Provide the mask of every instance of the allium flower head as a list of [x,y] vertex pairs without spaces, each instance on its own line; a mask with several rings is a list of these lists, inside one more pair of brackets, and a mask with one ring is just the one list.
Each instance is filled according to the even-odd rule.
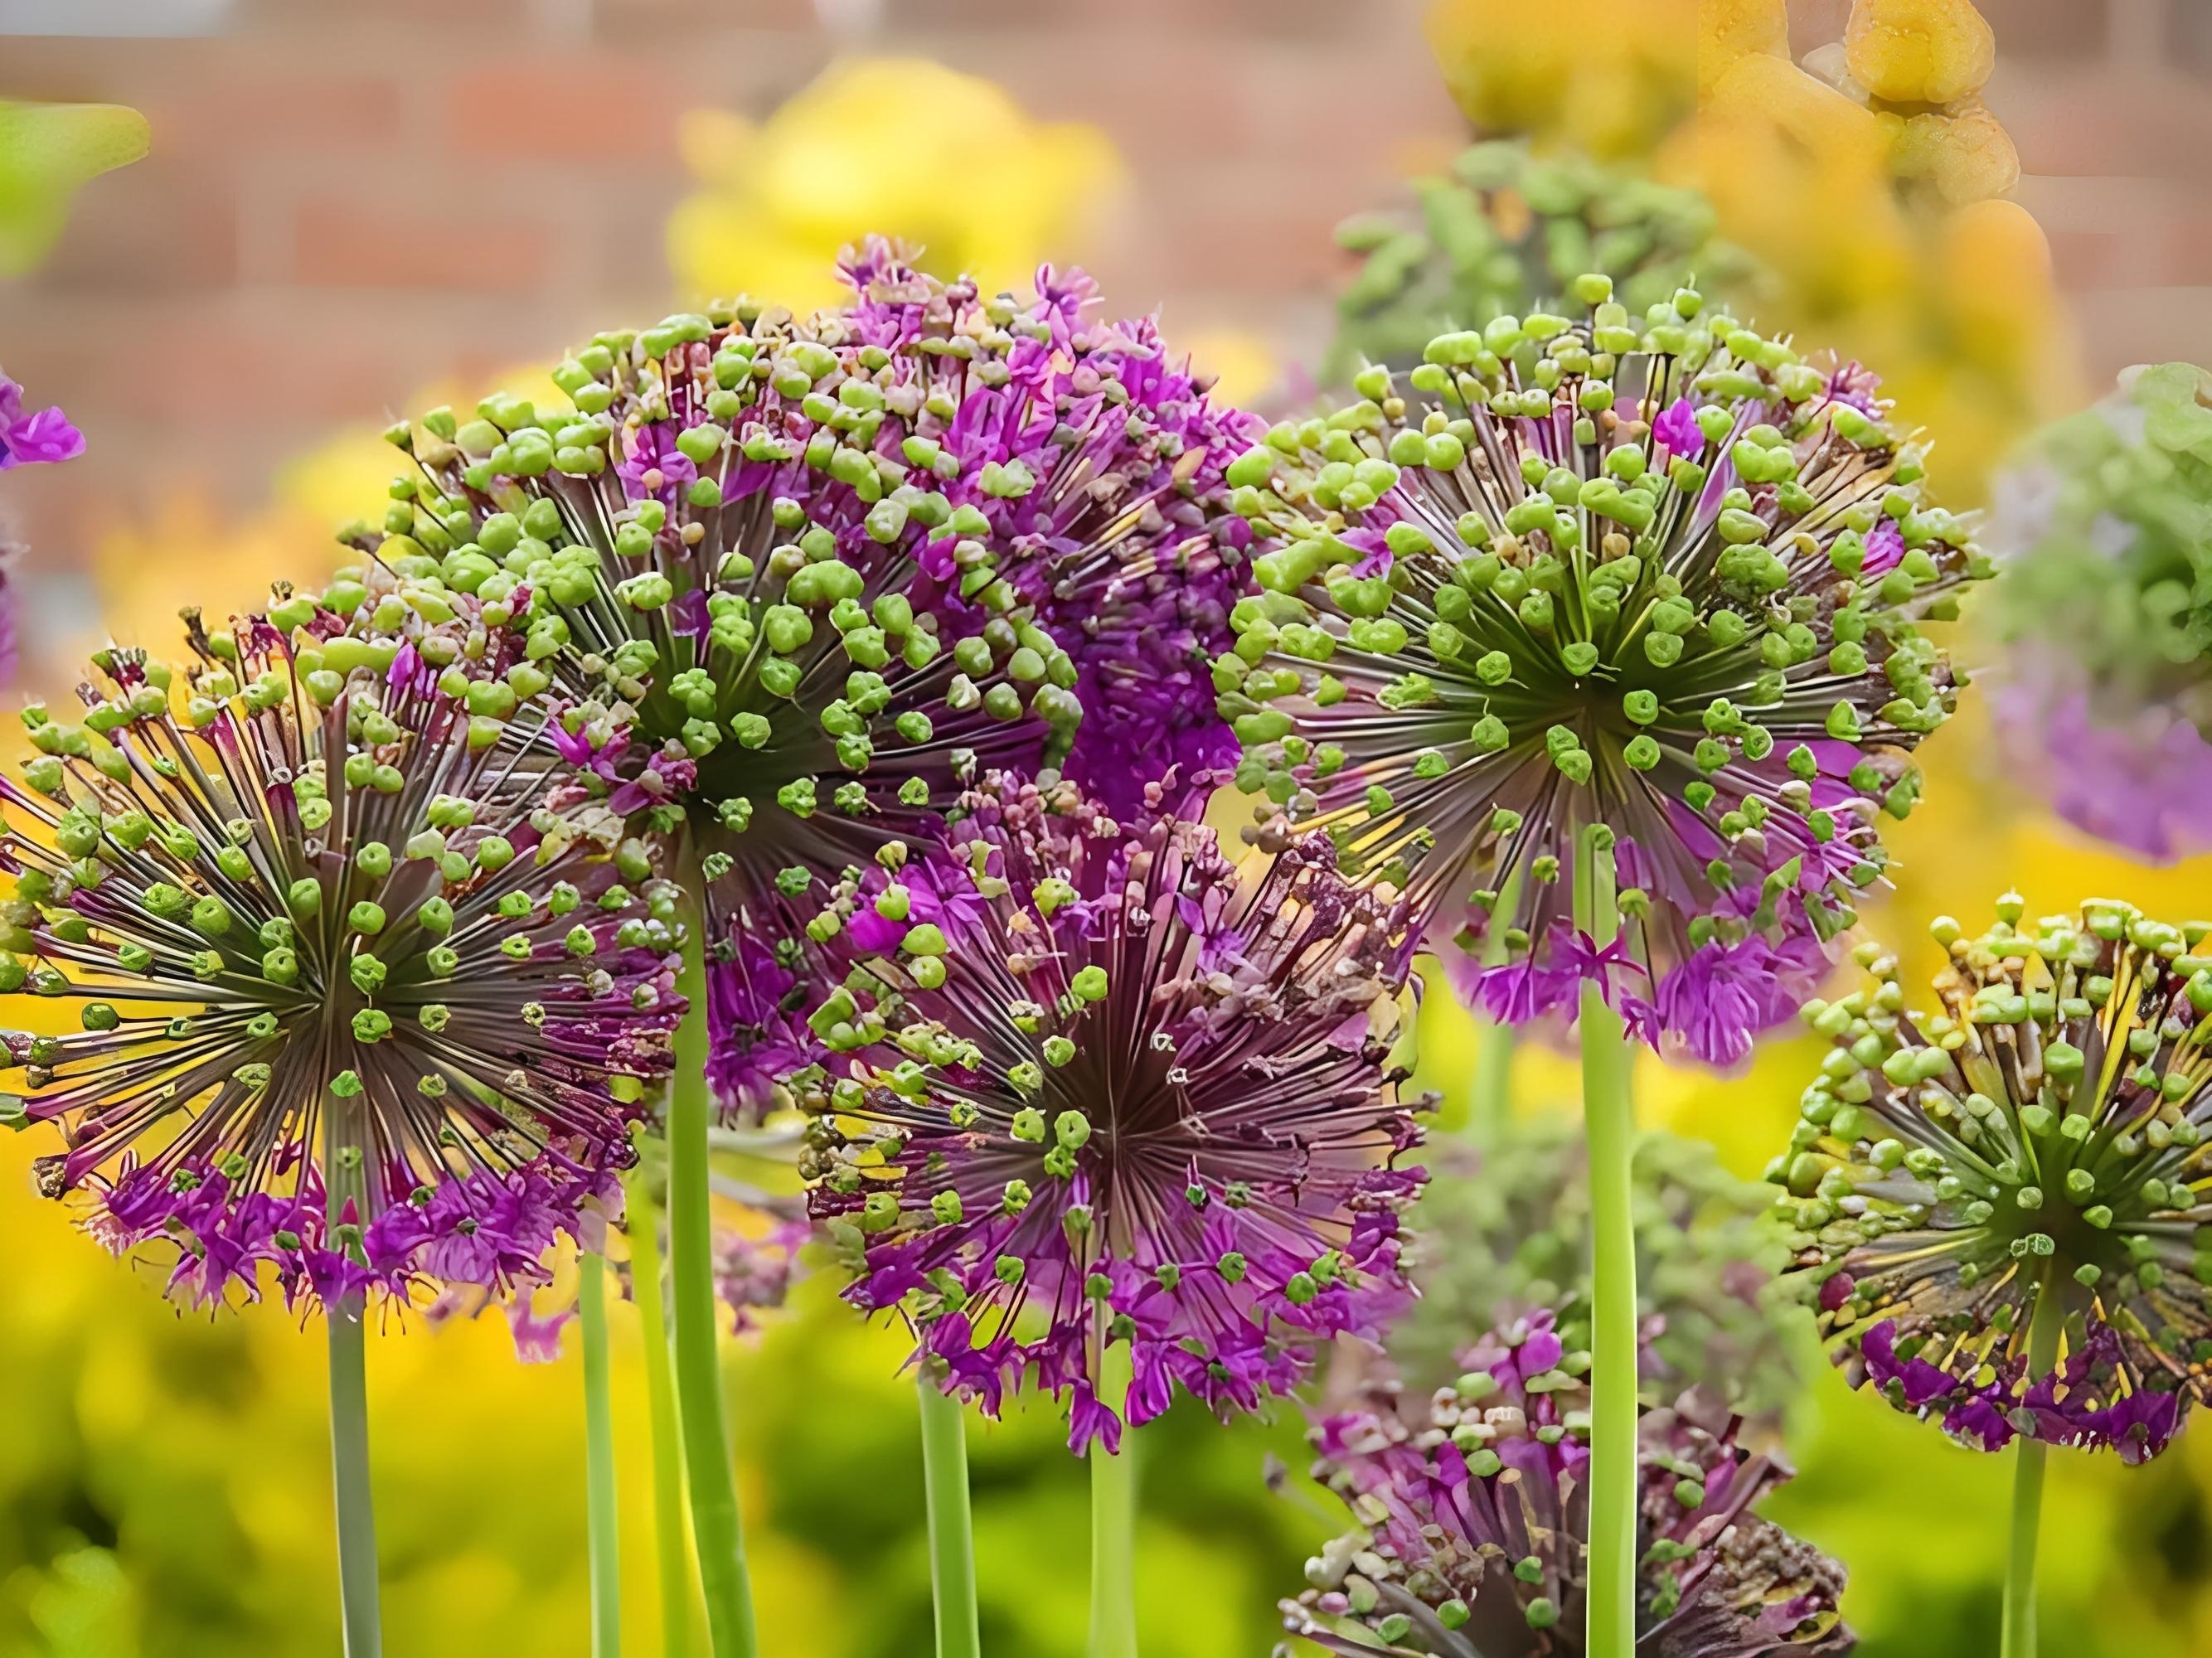
[[[820,1117],[807,1172],[817,1216],[854,1260],[854,1303],[907,1315],[945,1382],[992,1411],[1024,1378],[1073,1399],[1072,1443],[1118,1443],[1121,1423],[1097,1395],[1104,1347],[1127,1342],[1133,1370],[1127,1419],[1139,1424],[1164,1412],[1177,1385],[1218,1411],[1249,1409],[1305,1374],[1315,1344],[1343,1332],[1370,1339],[1406,1294],[1398,1222],[1421,1176],[1396,1161],[1419,1137],[1387,1055],[1404,979],[1407,943],[1399,911],[1335,877],[1325,843],[1298,842],[1262,870],[1240,871],[1219,853],[1209,830],[1169,818],[1121,826],[1064,783],[1047,789],[998,778],[969,797],[952,835],[977,897],[940,924],[910,925],[896,949],[867,956],[813,1018],[841,1057],[817,1084]],[[896,915],[906,888],[868,883],[832,902]]]
[[2212,845],[2212,373],[2185,362],[2131,368],[2114,396],[2039,433],[2001,491],[1990,540],[2006,568],[1994,616],[2008,647],[1996,708],[2007,747],[2062,816],[2089,833],[2152,858],[2173,858]]
[[[2098,901],[2021,930],[2021,901],[2008,895],[1994,930],[1972,939],[1945,917],[1933,929],[1952,959],[1935,981],[1936,1011],[1909,1011],[1895,961],[1863,946],[1876,984],[1806,1013],[1837,1045],[1806,1097],[1791,1150],[1771,1169],[1805,1290],[1839,1363],[1900,1408],[1935,1420],[1960,1441],[1993,1451],[2022,1433],[2053,1443],[2114,1448],[2130,1463],[2160,1452],[2212,1382],[2212,1168],[2203,1148],[2212,1112],[2212,957],[2199,953],[2207,926],[2167,926],[2118,902]],[[2033,1339],[2039,1315],[2058,1338],[2040,1360]]]
[[[1468,1331],[1503,1325],[1537,1307],[1550,1309],[1570,1345],[1588,1345],[1590,1310],[1588,1251],[1590,1212],[1586,1146],[1571,1119],[1546,1113],[1516,1123],[1503,1136],[1486,1136],[1480,1147],[1443,1146],[1431,1160],[1430,1179],[1407,1224],[1422,1244],[1415,1275],[1420,1297],[1393,1326],[1386,1345],[1394,1365],[1415,1387],[1449,1378]],[[1705,1143],[1656,1131],[1638,1139],[1633,1165],[1638,1290],[1644,1316],[1646,1400],[1668,1399],[1698,1387],[1768,1427],[1803,1388],[1777,1282],[1784,1252],[1766,1222],[1771,1192],[1729,1173]]]
[[[1254,568],[1264,592],[1237,607],[1238,645],[1215,672],[1245,752],[1237,780],[1264,797],[1262,841],[1325,830],[1348,871],[1381,875],[1408,892],[1439,949],[1505,927],[1506,963],[1462,975],[1494,1016],[1516,1021],[1569,1003],[1582,976],[1615,981],[1634,1020],[1716,1062],[1741,1058],[1757,1029],[1786,1015],[1883,865],[1878,814],[1904,815],[1919,787],[1908,753],[1954,706],[1954,676],[1917,621],[1951,615],[1959,587],[1982,568],[1961,521],[1917,502],[1918,461],[1896,442],[1857,374],[1822,370],[1681,292],[1633,325],[1601,276],[1578,280],[1587,319],[1536,314],[1437,338],[1410,376],[1364,370],[1357,403],[1333,416],[1280,425],[1228,470],[1263,550]],[[1601,954],[1572,930],[1567,871],[1584,826],[1616,836],[1627,944]]]
[[871,343],[851,313],[827,312],[805,321],[748,305],[714,316],[680,315],[643,331],[605,334],[553,372],[574,410],[548,414],[505,395],[487,400],[466,422],[443,409],[391,435],[416,462],[417,475],[399,481],[376,556],[402,583],[368,613],[374,628],[398,629],[428,600],[478,619],[489,637],[482,658],[447,666],[458,692],[492,712],[544,685],[564,705],[553,740],[622,812],[679,807],[713,841],[709,871],[731,905],[769,893],[784,867],[867,856],[886,840],[926,829],[984,765],[1044,765],[1064,753],[1079,718],[1073,663],[999,585],[972,595],[990,617],[955,644],[940,629],[925,566],[989,530],[977,501],[1024,484],[953,436],[971,386],[1003,380],[1016,337],[1001,327],[982,339],[921,331],[893,347]]
[[1698,191],[1656,182],[1640,167],[1595,161],[1576,154],[1535,154],[1527,140],[1492,139],[1471,146],[1452,160],[1448,173],[1409,180],[1417,211],[1363,214],[1339,226],[1337,241],[1361,257],[1360,270],[1338,296],[1338,331],[1331,357],[1346,375],[1368,360],[1410,367],[1437,333],[1455,327],[1480,327],[1501,314],[1517,314],[1594,269],[1614,278],[1623,302],[1636,309],[1668,299],[1691,276],[1725,289],[1748,275],[1743,255],[1714,239],[1714,210]]
[[[1415,1404],[1385,1381],[1358,1410],[1322,1418],[1310,1435],[1318,1456],[1313,1474],[1343,1499],[1360,1529],[1330,1542],[1306,1567],[1310,1589],[1282,1605],[1286,1629],[1332,1653],[1447,1658],[1569,1658],[1585,1650],[1584,1561],[1588,1528],[1589,1354],[1565,1351],[1548,1314],[1539,1312],[1487,1336],[1464,1354],[1457,1382]],[[1842,1567],[1752,1512],[1759,1497],[1790,1477],[1787,1468],[1736,1443],[1737,1422],[1694,1391],[1641,1418],[1637,1653],[1646,1658],[1746,1658],[1778,1653],[1841,1654],[1855,1639],[1839,1617]]]
[[33,1164],[41,1192],[79,1203],[89,1230],[119,1253],[149,1245],[174,1255],[170,1292],[197,1306],[258,1297],[272,1280],[289,1299],[334,1303],[374,1288],[404,1298],[462,1287],[522,1296],[550,1277],[542,1258],[559,1231],[579,1236],[630,1156],[625,1129],[645,1080],[665,1072],[678,1000],[664,927],[631,884],[652,876],[617,822],[548,769],[520,770],[500,732],[395,664],[396,653],[252,618],[234,636],[194,633],[200,659],[179,677],[133,649],[102,652],[81,724],[27,714],[39,757],[0,785],[9,832],[0,865],[12,876],[0,986],[75,1005],[76,1031],[6,1038],[27,1092],[8,1104],[16,1127],[55,1124],[67,1148]]
[[[1243,583],[1247,525],[1227,510],[1221,468],[1253,433],[1167,356],[1152,324],[1087,320],[1088,279],[1040,273],[1040,297],[1027,303],[920,276],[888,245],[874,241],[848,262],[852,301],[805,321],[747,306],[600,338],[555,371],[575,410],[558,415],[495,397],[465,424],[444,410],[392,434],[419,466],[398,485],[377,557],[402,580],[365,614],[373,631],[404,627],[423,600],[483,623],[488,647],[444,667],[455,691],[493,710],[549,683],[563,704],[553,742],[624,811],[680,809],[701,838],[720,977],[740,911],[771,910],[810,865],[834,870],[896,839],[933,839],[942,811],[985,769],[1073,766],[1115,800],[1140,804],[1147,785],[1220,757],[1228,740],[1202,677]],[[1102,709],[1095,739],[1078,741],[1086,698]]]
[[998,467],[1002,483],[972,494],[989,527],[966,547],[941,537],[924,564],[957,601],[947,621],[963,633],[1004,603],[999,576],[1076,662],[1083,720],[1066,762],[1067,774],[1111,811],[1129,815],[1144,805],[1146,786],[1231,760],[1236,744],[1215,709],[1208,668],[1231,641],[1230,609],[1249,588],[1250,525],[1230,509],[1224,469],[1264,431],[1257,419],[1211,399],[1208,380],[1172,355],[1155,319],[1097,318],[1097,287],[1084,272],[1039,268],[1033,301],[983,300],[970,283],[944,284],[917,273],[901,249],[876,239],[846,263],[854,325],[870,345],[910,356],[921,340],[1015,336],[1004,377],[973,374],[951,431],[939,434],[970,469]]

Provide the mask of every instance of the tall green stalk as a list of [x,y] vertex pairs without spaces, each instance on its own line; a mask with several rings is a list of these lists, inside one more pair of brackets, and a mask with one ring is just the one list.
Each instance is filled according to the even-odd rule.
[[698,904],[699,872],[687,856],[684,885],[690,908],[679,989],[688,1005],[677,1035],[666,1127],[675,1383],[699,1570],[714,1658],[756,1658],[757,1638],[721,1387],[719,1348],[720,1317],[714,1284],[708,1137],[711,1111],[705,1068],[708,1054],[707,1000]]
[[591,1599],[592,1658],[618,1658],[621,1648],[619,1527],[611,1393],[605,1289],[606,1265],[602,1256],[586,1252],[580,1260],[579,1306],[586,1404],[587,1497],[587,1552]]
[[[325,1309],[328,1340],[329,1395],[344,1658],[381,1658],[379,1567],[369,1465],[365,1369],[366,1296],[356,1293]],[[358,1135],[337,1119],[343,1102],[327,1101],[320,1132],[328,1212],[333,1235],[356,1263],[366,1264],[359,1224],[366,1218],[367,1181]],[[350,1203],[357,1219],[349,1230],[338,1219]]]
[[[1088,1658],[1137,1658],[1133,1559],[1136,1502],[1133,1430],[1124,1427],[1124,1445],[1119,1455],[1109,1455],[1101,1442],[1094,1440],[1086,1451],[1091,1481],[1091,1591]],[[1131,1373],[1131,1351],[1127,1343],[1118,1343],[1104,1349],[1100,1369],[1100,1402],[1124,1417]]]
[[937,1658],[980,1658],[981,1648],[975,1569],[970,1499],[962,1402],[945,1394],[926,1363],[916,1369],[927,1500]]
[[[1632,1658],[1635,1645],[1638,1341],[1638,1287],[1631,1178],[1635,1132],[1630,1085],[1630,1058],[1621,1017],[1606,1003],[1601,985],[1586,981],[1580,991],[1579,1023],[1593,1232],[1593,1393],[1586,1647],[1589,1658]],[[1601,948],[1618,933],[1612,832],[1598,824],[1577,835],[1572,892],[1575,924]]]
[[344,1658],[381,1658],[377,1549],[369,1473],[365,1376],[365,1304],[358,1295],[325,1310],[329,1345],[329,1386]]
[[[1478,1012],[1474,1017],[1478,1036],[1469,1103],[1468,1133],[1478,1145],[1494,1145],[1510,1127],[1513,1114],[1511,1076],[1517,1034],[1511,1024],[1492,1021]],[[1484,938],[1480,961],[1486,969],[1499,968],[1508,961],[1507,923],[1516,909],[1522,874],[1516,866],[1501,887],[1491,911],[1492,920]]]
[[684,1479],[682,1438],[673,1388],[670,1334],[663,1298],[659,1207],[646,1169],[641,1164],[625,1178],[625,1218],[631,1253],[632,1291],[639,1311],[652,1439],[656,1548],[662,1627],[662,1658],[691,1658],[694,1597],[687,1536],[688,1519]]
[[[2001,1625],[2001,1658],[2035,1658],[2039,1643],[2036,1599],[2036,1570],[2048,1446],[2025,1434],[2018,1439],[2009,1553]],[[2030,1334],[2029,1375],[2046,1375],[2056,1363],[2062,1323],[2056,1291],[2047,1277],[2039,1291]]]

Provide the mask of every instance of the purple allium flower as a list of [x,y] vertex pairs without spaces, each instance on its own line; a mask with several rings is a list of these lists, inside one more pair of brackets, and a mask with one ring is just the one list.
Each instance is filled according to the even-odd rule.
[[[1487,1336],[1462,1356],[1459,1381],[1415,1405],[1388,1378],[1374,1385],[1362,1408],[1321,1419],[1310,1436],[1318,1457],[1313,1473],[1343,1499],[1360,1528],[1330,1542],[1307,1564],[1308,1592],[1282,1604],[1286,1630],[1349,1658],[1382,1654],[1449,1658],[1571,1658],[1585,1651],[1589,1354],[1565,1352],[1548,1314],[1540,1312]],[[1647,1658],[1752,1658],[1779,1653],[1844,1654],[1856,1643],[1838,1608],[1844,1577],[1841,1566],[1753,1512],[1756,1502],[1790,1477],[1788,1468],[1737,1443],[1738,1421],[1697,1390],[1641,1418],[1637,1652]]]
[[63,462],[82,455],[86,446],[83,434],[57,406],[25,413],[21,386],[0,370],[0,471],[24,465]]
[[[1633,325],[1598,276],[1578,283],[1589,319],[1536,316],[1440,337],[1409,377],[1372,367],[1357,380],[1361,401],[1333,416],[1279,425],[1226,472],[1254,525],[1261,597],[1238,607],[1238,647],[1216,662],[1216,682],[1243,746],[1239,786],[1261,797],[1260,842],[1325,830],[1347,870],[1406,890],[1438,951],[1478,957],[1491,927],[1505,928],[1506,961],[1453,975],[1500,1016],[1523,1019],[1571,1004],[1582,978],[1601,976],[1630,1023],[1715,1063],[1742,1058],[1755,1034],[1804,995],[1884,861],[1878,817],[1906,813],[1919,788],[1908,754],[1954,707],[1955,676],[1917,623],[1951,614],[1960,586],[1984,571],[1960,521],[1918,502],[1918,459],[1787,346],[1750,333],[1686,291]],[[1569,916],[1574,837],[1593,825],[1615,836],[1630,963],[1578,945]]]
[[2112,398],[2039,432],[1999,489],[1990,539],[2006,566],[1995,617],[2007,648],[2000,659],[1997,726],[2013,774],[2026,777],[2059,815],[2090,834],[2149,859],[2167,860],[2212,847],[2212,373],[2185,362],[2131,368]]
[[[868,858],[889,841],[934,839],[942,812],[986,768],[1047,768],[1065,755],[1079,717],[1079,666],[1002,580],[947,590],[938,566],[992,531],[991,508],[1018,491],[1016,464],[963,425],[1020,373],[1035,341],[969,311],[972,291],[953,288],[972,327],[957,335],[928,318],[882,344],[874,310],[829,311],[802,323],[777,310],[677,316],[641,333],[605,334],[553,372],[575,410],[555,415],[507,396],[487,400],[466,422],[441,410],[391,434],[418,468],[398,484],[375,557],[398,578],[398,592],[362,592],[357,624],[371,635],[403,627],[423,601],[487,629],[483,658],[445,656],[441,681],[486,709],[545,685],[562,703],[551,741],[617,811],[669,829],[688,820],[707,890],[707,938],[728,1007],[740,938],[786,941],[778,966],[799,966],[778,917],[786,886]],[[714,1076],[726,1088],[759,1071],[744,1032],[720,1026]],[[726,1105],[757,1111],[761,1099],[726,1097]]]
[[1265,429],[1253,416],[1212,401],[1206,380],[1172,358],[1154,319],[1097,319],[1097,287],[1085,272],[1039,269],[1034,301],[981,298],[970,282],[947,285],[918,272],[896,246],[874,238],[844,261],[857,326],[872,346],[905,357],[931,341],[1015,336],[1003,380],[971,382],[953,419],[933,437],[982,481],[975,500],[990,525],[969,545],[941,541],[929,566],[975,623],[988,618],[994,575],[1001,576],[1077,663],[1084,720],[1066,762],[1067,773],[1111,811],[1133,815],[1144,805],[1147,786],[1228,763],[1237,744],[1215,709],[1210,663],[1233,643],[1229,614],[1249,589],[1249,525],[1230,510],[1223,469]]
[[2042,667],[1999,683],[1991,699],[1998,734],[2008,757],[2043,790],[2053,811],[2081,830],[2148,860],[2167,862],[2212,847],[2212,742],[2193,720],[2172,702],[2132,702],[2064,681],[2063,671],[2045,655]]
[[[896,950],[866,955],[812,1018],[840,1059],[816,1076],[817,1125],[807,1159],[815,1211],[857,1270],[848,1298],[866,1310],[899,1309],[918,1327],[921,1353],[943,1363],[945,1383],[992,1412],[1023,1381],[1072,1398],[1072,1444],[1118,1443],[1122,1423],[1098,1396],[1103,1347],[1127,1341],[1133,1370],[1127,1420],[1139,1424],[1164,1412],[1177,1385],[1219,1412],[1252,1408],[1307,1374],[1315,1345],[1342,1333],[1371,1340],[1405,1295],[1399,1220],[1422,1176],[1397,1163],[1420,1135],[1388,1059],[1410,945],[1400,909],[1339,880],[1326,842],[1296,842],[1265,868],[1239,872],[1202,827],[1164,817],[1122,826],[1064,782],[1047,788],[996,777],[963,802],[952,847],[984,902],[952,932],[911,924]],[[826,912],[832,923],[863,902],[848,883]],[[894,885],[868,905],[897,917],[905,895]]]
[[396,667],[397,648],[320,635],[337,618],[290,599],[228,635],[191,634],[198,660],[180,678],[134,650],[101,652],[81,725],[27,714],[39,756],[0,786],[9,831],[0,864],[12,876],[0,987],[76,1004],[75,1032],[5,1038],[27,1081],[15,1125],[55,1124],[67,1148],[33,1164],[40,1191],[76,1203],[90,1231],[119,1253],[145,1247],[173,1258],[170,1293],[195,1306],[258,1297],[273,1284],[291,1302],[335,1303],[373,1289],[408,1302],[461,1286],[520,1299],[550,1278],[544,1258],[559,1236],[597,1226],[631,1154],[625,1131],[646,1080],[665,1072],[678,1000],[663,927],[620,878],[650,878],[617,823],[553,768],[520,769],[502,728]]
[[[1449,1141],[1430,1150],[1428,1183],[1406,1224],[1419,1243],[1415,1275],[1420,1297],[1392,1326],[1386,1342],[1391,1363],[1413,1387],[1427,1387],[1458,1374],[1455,1357],[1471,1330],[1491,1328],[1541,1306],[1553,1310],[1557,1328],[1571,1347],[1587,1346],[1590,1312],[1588,1158],[1578,1126],[1567,1116],[1539,1112],[1483,1137],[1480,1147]],[[1781,1412],[1804,1392],[1795,1309],[1776,1291],[1784,1252],[1768,1220],[1771,1188],[1732,1175],[1705,1142],[1655,1131],[1639,1137],[1632,1164],[1638,1284],[1645,1336],[1644,1398],[1656,1404],[1694,1387],[1711,1392],[1766,1430],[1778,1430]]]
[[[2008,894],[1992,932],[1970,940],[1946,917],[1932,929],[1952,958],[1935,982],[1937,1013],[1906,1012],[1895,960],[1863,948],[1877,984],[1805,1012],[1838,1046],[1805,1098],[1792,1150],[1772,1165],[1798,1278],[1839,1363],[1901,1409],[1938,1422],[1960,1441],[1993,1451],[2022,1433],[2054,1443],[2113,1448],[2131,1463],[2157,1455],[2212,1383],[2211,1175],[2199,1151],[2212,1121],[2212,1077],[2202,1041],[2212,1008],[2212,957],[2200,954],[2208,924],[2166,926],[2119,902],[2099,900],[2021,932],[2021,901]],[[2055,1364],[2038,1363],[2033,1341],[2039,1320],[2060,1322]]]

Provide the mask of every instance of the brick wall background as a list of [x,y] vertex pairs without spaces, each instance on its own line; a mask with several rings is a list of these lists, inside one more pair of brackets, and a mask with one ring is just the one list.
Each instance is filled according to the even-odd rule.
[[[708,103],[761,116],[817,72],[837,46],[822,16],[877,22],[854,46],[927,53],[1006,82],[1036,117],[1091,119],[1109,131],[1131,167],[1134,187],[1108,242],[1083,251],[1119,306],[1164,305],[1174,329],[1249,328],[1294,360],[1316,352],[1340,265],[1328,233],[1342,215],[1377,200],[1409,164],[1448,149],[1458,128],[1419,39],[1420,0],[0,0],[0,95],[128,101],[152,118],[154,155],[86,189],[57,256],[31,280],[0,287],[0,359],[39,396],[63,402],[99,439],[86,461],[10,475],[3,507],[50,569],[80,560],[103,513],[136,512],[184,483],[241,510],[260,500],[273,467],[340,422],[381,420],[441,372],[491,369],[542,355],[609,320],[659,316],[671,298],[660,226],[688,184],[673,143],[679,112]],[[2212,353],[2212,0],[1981,0],[1998,33],[2002,62],[1988,98],[2016,137],[2028,175],[2020,194],[2048,229],[2094,376],[2145,357]],[[1800,51],[1838,36],[1848,0],[1796,0]],[[27,32],[105,27],[104,39]]]

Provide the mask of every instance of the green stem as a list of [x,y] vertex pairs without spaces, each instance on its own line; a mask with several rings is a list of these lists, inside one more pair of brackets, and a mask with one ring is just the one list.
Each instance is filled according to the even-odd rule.
[[[2038,1649],[2036,1568],[2048,1446],[2031,1436],[2022,1435],[2018,1442],[2009,1557],[2002,1616],[2000,1658],[2034,1658]],[[2049,1372],[2056,1363],[2062,1321],[2056,1294],[2047,1277],[2039,1291],[2030,1335],[2029,1375],[2038,1377]]]
[[[1638,1453],[1638,1310],[1631,1176],[1635,1130],[1630,1089],[1630,1058],[1621,1018],[1606,1002],[1601,985],[1586,981],[1580,991],[1579,1026],[1593,1230],[1593,1378],[1586,1651],[1590,1658],[1632,1658],[1635,1644]],[[1593,825],[1577,835],[1573,884],[1574,920],[1601,947],[1615,938],[1618,925],[1610,831]]]
[[[755,1658],[757,1638],[721,1388],[719,1348],[720,1319],[714,1284],[708,1137],[711,1111],[704,1067],[708,1058],[707,1002],[699,908],[695,900],[690,909],[679,989],[688,1009],[678,1030],[666,1127],[676,1391],[690,1499],[693,1533],[714,1658]],[[687,869],[686,895],[696,895],[697,871]]]
[[670,1337],[663,1299],[659,1208],[646,1171],[641,1165],[625,1179],[625,1224],[630,1245],[632,1292],[639,1310],[653,1447],[655,1527],[664,1658],[691,1658],[693,1608],[681,1437],[672,1381]]
[[945,1394],[925,1363],[917,1373],[938,1658],[980,1658],[981,1649],[963,1408],[958,1399]]
[[[1513,1114],[1511,1078],[1516,1033],[1510,1024],[1493,1022],[1478,1012],[1474,1017],[1478,1041],[1469,1104],[1468,1133],[1478,1145],[1494,1145],[1510,1128]],[[1486,930],[1480,956],[1482,967],[1492,969],[1504,965],[1510,956],[1505,936],[1516,908],[1522,875],[1516,866],[1502,884],[1491,909],[1491,920]]]
[[379,1658],[381,1651],[377,1549],[369,1473],[365,1376],[365,1305],[358,1295],[326,1311],[329,1345],[329,1383],[344,1658]]
[[592,1612],[592,1658],[618,1658],[621,1644],[619,1528],[610,1382],[605,1260],[587,1252],[580,1260],[579,1304],[586,1405],[587,1494],[587,1550]]
[[[1135,1620],[1133,1552],[1136,1502],[1133,1430],[1125,1428],[1125,1443],[1120,1455],[1108,1455],[1102,1442],[1094,1440],[1086,1453],[1091,1476],[1091,1589],[1088,1658],[1136,1658],[1138,1649]],[[1124,1416],[1133,1357],[1127,1343],[1116,1343],[1103,1349],[1099,1381],[1100,1403]]]

